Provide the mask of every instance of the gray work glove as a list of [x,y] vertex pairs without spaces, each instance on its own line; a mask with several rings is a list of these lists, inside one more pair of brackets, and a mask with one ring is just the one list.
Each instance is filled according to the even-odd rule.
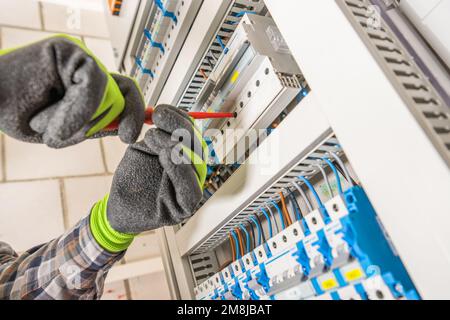
[[[58,35],[24,47],[14,49],[0,50],[0,130],[12,137],[26,142],[43,143],[53,148],[61,148],[76,144],[88,138],[104,136],[118,133],[124,143],[135,143],[143,126],[145,106],[141,93],[133,79],[123,76],[110,74],[97,58],[90,52],[80,40],[64,35]],[[106,133],[100,131],[116,119],[120,119],[119,130]]]
[[95,205],[91,212],[91,230],[96,240],[104,248],[112,252],[119,252],[126,249],[131,242],[133,235],[164,226],[175,225],[192,216],[202,198],[204,183],[206,179],[207,167],[205,160],[208,154],[208,148],[200,133],[186,113],[174,107],[162,105],[156,108],[153,114],[153,122],[157,128],[148,130],[143,141],[130,146],[115,173],[109,197],[107,197]]

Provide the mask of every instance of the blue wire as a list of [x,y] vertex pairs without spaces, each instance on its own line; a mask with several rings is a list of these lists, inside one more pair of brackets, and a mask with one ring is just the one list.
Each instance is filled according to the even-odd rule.
[[144,33],[148,40],[149,40],[151,47],[155,47],[160,49],[160,50],[164,55],[165,51],[164,47],[161,43],[153,41],[152,35],[148,29],[144,29]]
[[205,188],[204,190],[207,194],[210,198],[212,195],[212,194],[209,190]]
[[150,78],[154,78],[154,75],[152,71],[144,67],[143,68],[142,61],[138,58],[136,56],[135,61],[136,63],[140,69],[142,73],[147,74],[148,74],[152,77]]
[[227,54],[228,53],[228,49],[223,42],[220,36],[218,35],[217,34],[216,39],[224,52],[224,54]]
[[285,225],[283,215],[281,210],[277,204],[273,201],[271,201],[272,205],[276,208],[279,214],[281,222],[282,228],[283,231],[285,229]]
[[320,208],[323,208],[324,206],[320,198],[315,189],[309,180],[302,176],[297,177],[306,184],[313,194]]
[[267,221],[268,221],[269,231],[270,238],[272,238],[273,237],[272,226],[271,220],[267,212],[264,208],[261,208],[261,210]]
[[250,246],[250,236],[248,232],[242,224],[239,226],[241,230],[245,233],[246,237],[246,252],[244,253],[249,253],[251,249]]
[[245,15],[246,14],[256,14],[256,12],[252,11],[242,11],[240,12],[234,16],[237,17],[241,17]]
[[300,221],[301,219],[301,214],[299,206],[297,200],[296,200],[294,195],[293,195],[292,191],[289,190],[289,197],[292,202],[293,206],[294,207],[297,221]]
[[330,167],[334,173],[336,177],[337,186],[338,188],[338,192],[341,194],[343,194],[343,191],[341,182],[338,170],[337,169],[334,165],[330,160],[326,158],[322,158]]
[[175,23],[176,25],[178,21],[176,15],[172,12],[167,10],[164,6],[161,0],[155,0],[155,2],[156,6],[160,9],[163,15],[163,16],[171,18]]
[[236,260],[241,258],[240,250],[239,246],[239,242],[235,233],[233,229],[231,232],[231,234],[233,238],[235,243],[236,253]]
[[[252,11],[242,11],[240,12],[233,17],[240,18],[246,14],[256,14],[256,12]],[[230,24],[233,25],[239,23],[239,21],[231,21]]]
[[262,234],[261,227],[258,222],[257,219],[254,218],[256,217],[250,216],[250,220],[256,225],[258,232],[258,246],[260,246],[262,241]]

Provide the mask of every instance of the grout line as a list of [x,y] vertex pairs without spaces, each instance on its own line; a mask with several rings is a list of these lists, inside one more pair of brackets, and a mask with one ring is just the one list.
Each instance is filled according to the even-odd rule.
[[41,30],[44,31],[45,31],[44,15],[43,12],[43,4],[40,0],[38,3],[39,19],[40,17]]
[[0,28],[19,29],[17,30],[28,31],[41,32],[57,34],[60,33],[67,34],[71,36],[78,37],[83,37],[92,38],[100,40],[109,40],[110,42],[111,38],[109,37],[104,37],[92,35],[71,33],[65,31],[51,30],[45,29],[43,30],[29,27],[21,26],[10,25],[4,24],[0,24]]
[[104,148],[104,143],[103,139],[99,139],[100,141],[100,147],[102,160],[104,167],[105,171],[107,174],[111,174],[108,169],[106,157],[105,146]]
[[[131,290],[131,286],[129,280],[130,279],[125,279],[124,281],[123,279],[125,289],[125,293],[126,293],[127,300],[132,300]],[[122,266],[123,265],[126,265],[128,262],[127,263],[125,255],[121,261]]]
[[81,175],[67,176],[47,177],[40,178],[24,179],[9,180],[5,180],[5,182],[12,183],[32,182],[43,181],[47,181],[65,179],[89,178],[98,177],[105,177],[113,175],[109,173],[100,173],[98,174],[87,174]]
[[3,133],[0,133],[0,148],[1,146],[0,154],[1,160],[0,158],[1,163],[1,167],[0,169],[2,173],[2,177],[1,181],[4,182],[6,182],[6,154],[5,137]]
[[127,280],[124,280],[125,292],[126,292],[127,300],[132,300],[131,289],[131,288],[130,284],[129,279],[125,279]]
[[110,36],[106,37],[93,35],[85,34],[83,34],[78,36],[82,36],[84,38],[91,38],[99,40],[107,40],[111,41],[111,37]]
[[13,25],[5,24],[0,24],[1,27],[11,29],[19,29],[25,31],[32,31],[41,32],[42,30],[30,27],[22,26]]
[[69,222],[68,209],[67,204],[66,193],[65,184],[63,179],[59,179],[60,193],[61,202],[63,218],[64,229],[67,230],[70,228]]
[[[0,28],[5,28],[19,30],[24,31],[37,32],[41,32],[53,34],[63,33],[74,37],[81,37],[81,35],[59,31],[54,31],[44,30],[33,28],[20,26],[10,25],[0,24]],[[109,40],[111,39],[105,38],[101,38],[104,39]]]

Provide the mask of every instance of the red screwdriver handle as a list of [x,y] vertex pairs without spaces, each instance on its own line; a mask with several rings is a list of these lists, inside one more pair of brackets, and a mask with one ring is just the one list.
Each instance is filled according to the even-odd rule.
[[[236,114],[234,113],[223,113],[201,112],[190,112],[187,114],[193,118],[198,120],[207,119],[213,119],[232,118],[236,118]],[[148,125],[153,125],[152,117],[153,115],[154,110],[151,106],[145,110],[145,123]],[[114,121],[105,128],[104,131],[113,131],[118,129],[119,125],[119,120],[115,119],[117,120]]]

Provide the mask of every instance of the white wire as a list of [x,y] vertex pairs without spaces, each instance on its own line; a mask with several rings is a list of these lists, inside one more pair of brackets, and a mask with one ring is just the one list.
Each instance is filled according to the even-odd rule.
[[310,202],[302,188],[295,182],[292,183],[294,186],[299,192],[306,203],[307,206],[311,213],[314,210]]
[[341,158],[334,153],[332,152],[330,152],[331,156],[336,160],[342,169],[346,178],[346,179],[353,187],[353,181],[349,173],[347,168],[344,164]]
[[326,183],[328,189],[331,196],[331,197],[335,197],[334,196],[329,180],[327,175],[324,169],[320,165],[316,164],[315,167],[317,167],[320,171],[323,176]]
[[269,214],[272,218],[274,222],[276,230],[277,230],[277,235],[280,231],[277,220],[276,221],[276,217],[275,215],[268,204],[265,205],[269,212]]

